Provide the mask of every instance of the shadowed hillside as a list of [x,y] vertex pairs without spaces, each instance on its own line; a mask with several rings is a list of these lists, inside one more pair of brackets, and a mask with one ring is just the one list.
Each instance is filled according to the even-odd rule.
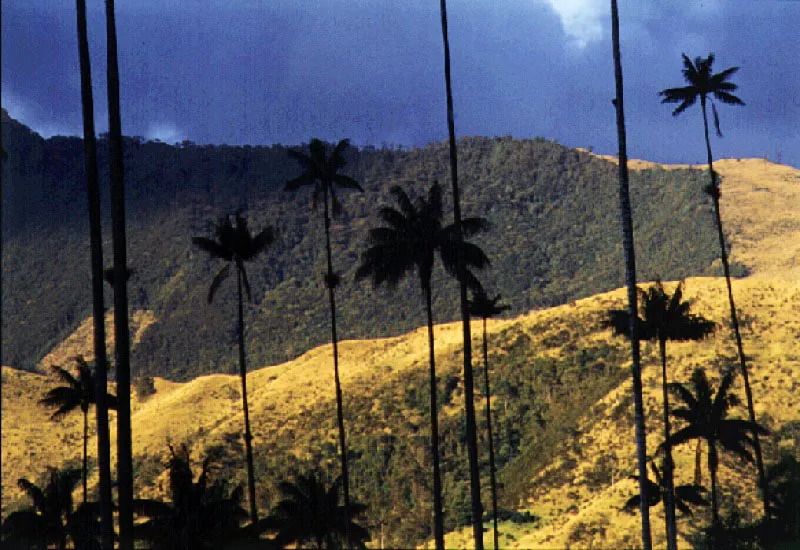
[[[191,236],[209,235],[216,217],[243,208],[254,229],[274,224],[278,238],[267,254],[249,268],[255,306],[247,308],[247,345],[251,365],[273,364],[290,359],[327,340],[328,316],[322,281],[323,256],[318,246],[323,226],[307,195],[295,196],[282,190],[283,183],[300,171],[283,146],[253,147],[204,146],[186,142],[178,146],[126,138],[129,261],[134,273],[129,285],[132,309],[152,311],[153,321],[141,334],[132,357],[133,372],[186,380],[203,373],[232,371],[235,358],[235,289],[222,287],[213,306],[206,305],[207,286],[220,267],[191,245]],[[499,290],[516,311],[556,305],[622,285],[614,167],[608,162],[542,139],[464,138],[459,142],[465,215],[486,216],[493,230],[475,241],[488,251],[494,265],[485,279],[489,288]],[[4,190],[3,364],[31,370],[90,315],[89,249],[80,139],[57,137],[45,140],[3,114],[3,142],[9,156]],[[444,144],[408,151],[370,148],[352,151],[346,171],[364,184],[365,194],[341,194],[345,212],[333,226],[334,268],[344,277],[338,291],[339,325],[343,338],[369,338],[399,334],[423,323],[418,285],[409,279],[393,294],[354,283],[353,275],[378,206],[390,202],[387,191],[394,182],[410,186],[412,194],[427,189],[433,179],[447,179],[447,152]],[[712,264],[717,256],[712,220],[702,192],[702,174],[692,170],[674,171],[657,168],[634,174],[632,184],[641,277],[669,279],[715,273]],[[434,279],[434,310],[440,323],[457,317],[454,285],[439,273]],[[99,140],[99,158],[106,158],[107,140]],[[110,265],[110,231],[106,230],[106,263]],[[107,182],[106,167],[101,163],[101,182]]]

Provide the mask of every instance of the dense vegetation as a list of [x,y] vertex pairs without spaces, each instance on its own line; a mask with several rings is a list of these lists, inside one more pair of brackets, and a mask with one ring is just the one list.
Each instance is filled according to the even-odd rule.
[[[285,146],[259,147],[202,146],[187,142],[176,146],[129,137],[125,142],[129,261],[134,273],[129,284],[132,308],[152,308],[157,320],[133,351],[133,372],[184,380],[206,372],[234,372],[236,361],[235,289],[221,287],[216,308],[206,305],[207,286],[218,266],[191,246],[191,235],[210,234],[215,218],[241,208],[256,231],[272,224],[278,233],[273,247],[250,271],[255,306],[249,309],[246,339],[252,367],[284,361],[328,340],[328,313],[323,300],[324,257],[318,246],[324,229],[308,198],[282,192],[283,183],[299,173]],[[465,216],[485,216],[493,230],[474,240],[488,252],[493,266],[486,286],[500,290],[516,311],[559,304],[622,285],[613,164],[542,139],[466,138],[459,141]],[[3,364],[29,369],[90,314],[91,302],[81,139],[58,137],[45,140],[3,113],[2,134],[8,157],[3,189]],[[397,334],[425,322],[416,281],[402,282],[394,295],[354,281],[354,274],[376,204],[387,204],[390,185],[400,183],[417,195],[434,180],[447,181],[447,148],[442,143],[412,150],[365,148],[351,151],[345,171],[363,183],[366,192],[342,197],[344,211],[333,225],[334,268],[343,278],[338,290],[340,336],[345,339]],[[701,172],[650,170],[631,174],[641,280],[660,276],[671,281],[690,275],[711,274],[718,254],[711,216],[702,193]],[[458,304],[452,299],[455,283],[434,272],[434,308],[438,323],[458,317]],[[102,190],[107,189],[108,169],[100,162]],[[107,158],[107,140],[99,140],[99,158]]]

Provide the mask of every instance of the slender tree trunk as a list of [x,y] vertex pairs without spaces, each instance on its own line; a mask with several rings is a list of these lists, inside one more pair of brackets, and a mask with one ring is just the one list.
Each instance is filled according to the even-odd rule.
[[664,465],[663,469],[665,489],[665,516],[667,543],[668,550],[677,550],[677,531],[675,505],[675,497],[673,473],[674,467],[671,445],[669,444],[671,432],[669,414],[669,400],[667,388],[668,384],[666,362],[666,341],[659,336],[659,347],[661,359],[664,430]]
[[332,264],[332,254],[330,238],[330,230],[331,222],[330,218],[328,190],[329,182],[323,182],[323,191],[325,226],[326,246],[327,268],[326,285],[328,289],[329,302],[331,314],[331,335],[333,351],[337,417],[339,435],[340,457],[342,473],[342,481],[345,515],[346,546],[350,545],[350,506],[348,465],[346,439],[343,410],[343,400],[339,374],[338,345],[336,318],[335,289],[337,283]]
[[483,531],[479,465],[477,447],[477,435],[474,405],[474,384],[473,380],[470,317],[467,294],[466,273],[462,251],[463,238],[458,180],[457,157],[457,148],[454,123],[453,97],[452,93],[446,0],[440,0],[441,21],[444,51],[444,67],[447,103],[447,114],[449,138],[449,152],[453,198],[454,220],[457,248],[457,264],[460,292],[460,305],[463,331],[464,387],[466,432],[470,479],[471,512],[475,550],[483,550]]
[[115,282],[114,289],[114,320],[117,367],[117,391],[118,405],[117,418],[119,525],[120,550],[132,550],[133,512],[133,476],[130,398],[130,353],[128,308],[124,179],[123,151],[119,91],[119,78],[114,0],[106,0],[107,64],[109,128],[112,234],[114,258],[113,265]]
[[702,440],[698,440],[696,445],[695,456],[695,465],[694,480],[694,484],[699,486],[702,485],[701,459],[702,453]]
[[[720,190],[717,175],[713,168],[713,159],[710,145],[705,97],[701,96],[701,101],[710,180],[709,193],[712,198],[721,254],[721,261],[726,282],[730,311],[731,322],[736,342],[740,366],[743,377],[747,402],[749,420],[755,426],[757,422],[754,407],[747,366],[732,289],[729,264],[722,223],[720,208]],[[769,498],[762,453],[758,431],[754,427],[752,435],[763,505],[765,518],[769,516]]]
[[647,488],[647,458],[645,420],[643,406],[639,336],[636,328],[637,310],[637,300],[635,254],[628,177],[626,137],[624,116],[623,83],[619,38],[619,25],[617,4],[616,0],[611,0],[613,53],[615,70],[616,97],[614,101],[615,107],[619,146],[620,219],[622,228],[628,302],[629,321],[632,361],[632,379],[634,398],[634,418],[638,465],[639,470],[640,510],[642,521],[642,545],[645,550],[651,550],[652,546],[650,527]]
[[239,355],[240,374],[242,390],[242,402],[245,425],[245,440],[248,484],[249,510],[251,523],[255,524],[258,520],[256,500],[254,468],[252,445],[252,435],[250,426],[248,400],[247,399],[247,375],[244,336],[243,304],[242,285],[242,276],[241,269],[237,264],[238,317],[238,333]]
[[485,317],[483,319],[483,348],[484,364],[487,425],[490,471],[490,483],[492,503],[493,529],[493,540],[495,550],[499,549],[498,515],[496,477],[494,446],[494,440],[492,426],[488,358],[487,325],[487,321]]
[[110,456],[110,440],[108,419],[107,382],[108,363],[107,358],[104,313],[103,264],[99,184],[98,179],[97,156],[93,106],[93,96],[91,76],[91,67],[88,43],[85,0],[76,0],[76,10],[81,86],[82,109],[84,137],[84,164],[86,176],[89,219],[92,286],[93,320],[93,342],[95,361],[95,407],[96,411],[99,482],[99,497],[101,513],[101,534],[103,547],[108,549],[113,548],[114,529],[113,524],[113,508],[111,491]]
[[720,525],[717,496],[717,455],[716,446],[713,441],[708,441],[708,464],[711,480],[711,496],[712,518],[712,526],[714,530],[716,539],[717,530]]
[[430,379],[431,438],[431,451],[433,459],[434,526],[434,534],[436,550],[444,550],[444,530],[443,519],[442,486],[440,471],[437,389],[437,381],[435,365],[434,332],[431,291],[429,283],[422,286],[426,304],[428,334]]
[[88,409],[83,412],[84,419],[83,428],[83,448],[82,467],[83,503],[87,503],[87,473],[88,469],[87,458],[88,426]]

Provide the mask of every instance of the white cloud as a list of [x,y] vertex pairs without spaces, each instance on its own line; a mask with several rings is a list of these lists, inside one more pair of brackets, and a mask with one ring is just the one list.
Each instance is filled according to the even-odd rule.
[[149,140],[159,140],[165,143],[171,144],[183,141],[186,138],[184,134],[172,124],[167,122],[162,123],[151,123],[145,137]]
[[608,16],[608,3],[601,0],[543,0],[559,16],[565,33],[570,39],[573,45],[583,50],[589,43],[603,38],[604,18]]

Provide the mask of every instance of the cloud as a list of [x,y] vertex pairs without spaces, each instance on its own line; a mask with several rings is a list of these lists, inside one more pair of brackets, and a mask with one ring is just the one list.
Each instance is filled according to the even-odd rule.
[[544,0],[555,12],[559,16],[565,33],[575,47],[582,49],[591,43],[604,38],[604,20],[607,16],[607,7],[605,3],[597,0]]
[[167,122],[162,122],[158,123],[150,124],[145,136],[149,140],[158,140],[168,144],[177,143],[185,140],[186,138],[184,133],[177,128],[174,124]]

